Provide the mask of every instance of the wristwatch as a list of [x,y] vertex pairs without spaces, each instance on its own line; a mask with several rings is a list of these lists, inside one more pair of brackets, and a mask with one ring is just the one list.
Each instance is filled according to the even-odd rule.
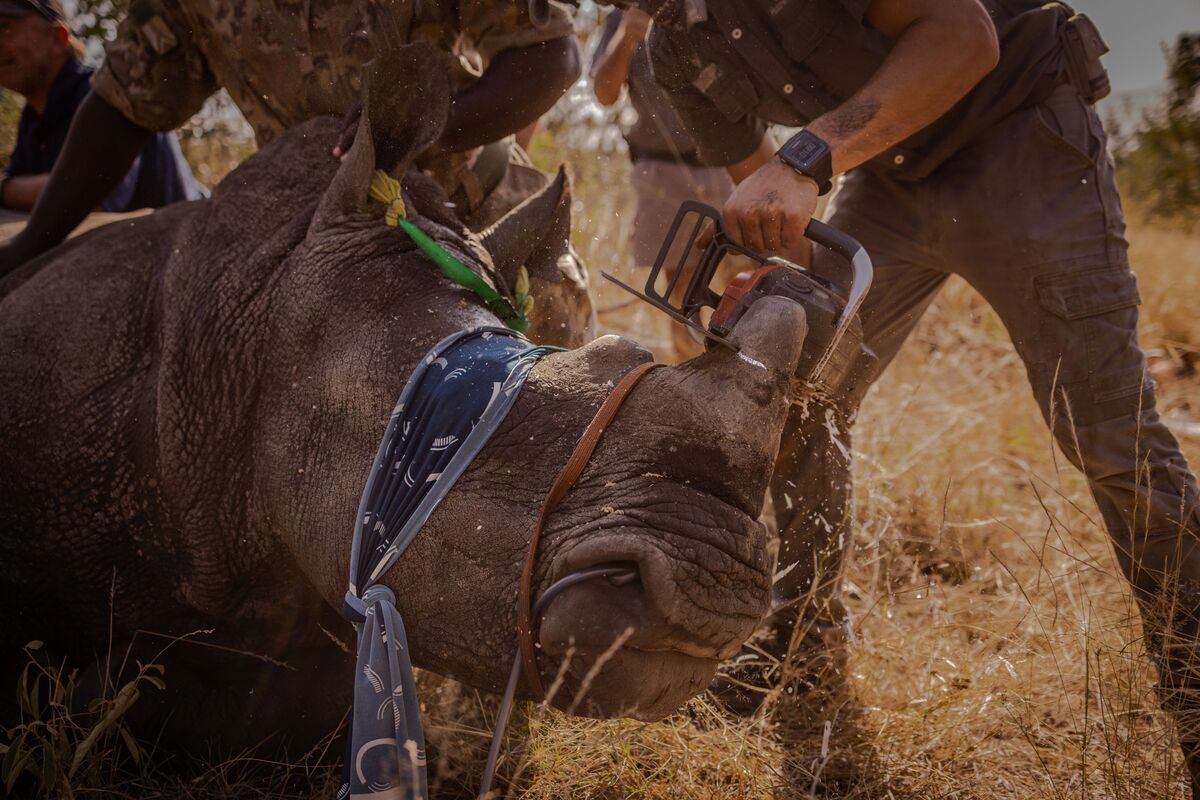
[[817,136],[807,131],[802,131],[789,139],[776,153],[779,159],[798,173],[815,181],[819,189],[819,195],[826,195],[832,188],[832,153],[827,143]]

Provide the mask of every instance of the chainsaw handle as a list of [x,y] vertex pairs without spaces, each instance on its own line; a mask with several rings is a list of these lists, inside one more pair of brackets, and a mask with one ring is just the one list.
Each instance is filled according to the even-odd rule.
[[857,252],[863,250],[862,245],[851,236],[827,224],[816,219],[812,219],[805,232],[805,237],[839,254],[847,261],[852,262]]
[[865,248],[853,237],[821,221],[812,219],[804,235],[810,240],[835,252],[848,262],[851,268],[852,280],[845,309],[840,318],[829,346],[813,370],[813,375],[819,375],[835,351],[840,341],[848,331],[873,282],[873,264]]
[[873,265],[869,255],[863,246],[851,236],[819,220],[813,219],[806,230],[805,235],[808,239],[837,253],[849,263],[852,271],[852,281],[847,300],[847,310],[844,316],[847,320],[856,314],[873,282]]
[[[644,292],[639,292],[609,276],[605,276],[669,314],[678,321],[728,345],[697,321],[696,315],[705,307],[717,310],[722,300],[710,287],[724,254],[731,252],[747,257],[761,265],[780,264],[802,271],[809,270],[785,259],[759,254],[732,240],[724,229],[720,211],[693,199],[682,203],[646,280]],[[844,311],[839,319],[828,349],[819,361],[817,372],[823,367],[849,329],[873,281],[873,265],[865,249],[852,237],[820,221],[812,220],[805,232],[806,238],[835,252],[850,264],[852,278]],[[689,279],[680,305],[672,304],[670,297],[677,288],[681,273],[679,269],[697,242],[706,224],[711,226],[711,239],[704,248],[700,261]],[[658,279],[666,269],[674,269],[665,288],[658,288]],[[683,251],[672,251],[683,235]],[[683,252],[682,258],[672,258],[672,252]],[[695,215],[696,219],[688,225],[690,216]]]

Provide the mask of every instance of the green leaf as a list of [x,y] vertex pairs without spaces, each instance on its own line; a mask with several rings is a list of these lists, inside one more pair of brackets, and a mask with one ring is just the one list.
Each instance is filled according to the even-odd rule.
[[28,674],[28,669],[22,671],[17,686],[17,696],[18,706],[24,717],[36,718],[36,714],[29,701]]
[[57,755],[53,749],[46,747],[44,751],[41,767],[41,774],[40,781],[42,790],[48,795],[50,790],[58,784]]
[[43,641],[37,640],[33,640],[26,644],[25,647],[26,650],[36,651],[42,649],[44,645]]
[[118,730],[135,764],[140,764],[141,758],[141,751],[137,742],[126,725],[123,724],[118,726]]
[[30,714],[36,718],[40,718],[40,695],[41,683],[40,679],[35,679],[30,693],[29,702],[31,709]]
[[5,780],[6,794],[11,794],[13,787],[24,768],[24,764],[28,760],[28,756],[23,747],[25,735],[23,732],[13,743],[12,747],[6,755],[0,767],[0,776]]

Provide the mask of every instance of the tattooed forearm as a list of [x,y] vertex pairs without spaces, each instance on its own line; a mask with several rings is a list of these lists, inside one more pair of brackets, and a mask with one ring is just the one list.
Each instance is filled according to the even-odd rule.
[[880,101],[872,98],[858,98],[847,103],[825,116],[824,121],[829,131],[837,138],[849,138],[859,133],[877,117],[882,107]]
[[[894,43],[886,59],[867,82],[844,104],[812,121],[807,129],[830,144],[835,173],[845,172],[876,157],[912,136],[946,113],[990,71],[999,60],[999,45],[991,19],[978,0],[871,0],[868,20]],[[891,159],[898,166],[907,162],[899,153]]]

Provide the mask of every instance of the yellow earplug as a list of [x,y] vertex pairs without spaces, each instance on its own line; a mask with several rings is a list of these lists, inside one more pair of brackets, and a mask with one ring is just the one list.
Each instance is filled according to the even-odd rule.
[[400,183],[382,170],[376,170],[372,177],[369,193],[371,198],[388,206],[385,212],[385,223],[392,227],[396,227],[399,220],[407,218],[406,209],[402,196]]

